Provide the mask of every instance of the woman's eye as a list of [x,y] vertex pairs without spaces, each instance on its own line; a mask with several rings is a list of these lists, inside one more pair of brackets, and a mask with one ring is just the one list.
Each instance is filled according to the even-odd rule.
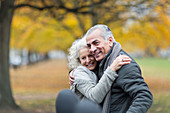
[[86,58],[84,57],[80,58],[83,60]]

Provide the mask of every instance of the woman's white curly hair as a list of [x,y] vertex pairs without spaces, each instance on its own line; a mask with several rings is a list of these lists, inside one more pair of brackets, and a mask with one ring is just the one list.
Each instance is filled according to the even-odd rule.
[[87,47],[86,41],[85,38],[81,38],[83,39],[78,39],[74,41],[72,45],[69,49],[68,52],[69,50],[68,61],[68,65],[70,69],[73,69],[82,64],[80,64],[79,55],[79,50],[83,48]]

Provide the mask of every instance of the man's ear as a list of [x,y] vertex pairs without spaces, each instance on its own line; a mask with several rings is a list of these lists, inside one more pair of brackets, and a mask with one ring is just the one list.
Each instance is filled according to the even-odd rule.
[[112,47],[113,45],[113,38],[111,37],[109,37],[108,42],[109,42],[109,46]]

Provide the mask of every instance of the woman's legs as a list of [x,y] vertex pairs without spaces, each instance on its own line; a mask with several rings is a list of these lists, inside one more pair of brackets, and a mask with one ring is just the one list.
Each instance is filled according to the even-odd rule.
[[80,101],[76,95],[77,94],[74,94],[71,90],[65,89],[61,91],[60,91],[57,98],[56,103],[56,113],[101,113],[101,109],[99,105],[89,100],[84,100]]
[[89,100],[84,100],[80,102],[76,105],[74,113],[102,113],[101,108],[99,105]]
[[56,112],[59,113],[73,113],[73,111],[75,107],[79,101],[78,97],[70,90],[66,89],[65,89],[61,91],[60,92],[58,95],[56,102]]

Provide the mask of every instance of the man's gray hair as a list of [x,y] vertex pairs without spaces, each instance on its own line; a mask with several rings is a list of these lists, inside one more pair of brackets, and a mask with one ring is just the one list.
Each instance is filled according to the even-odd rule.
[[100,36],[103,37],[107,42],[110,36],[111,37],[113,38],[113,42],[116,42],[114,37],[110,29],[107,25],[99,24],[96,25],[90,28],[87,32],[85,36],[86,36],[93,32],[94,30],[99,29],[101,32]]
[[69,50],[68,61],[68,65],[70,69],[73,69],[82,64],[80,64],[79,55],[79,50],[83,48],[87,47],[86,41],[85,38],[81,38],[83,39],[78,39],[74,41],[72,45],[69,49],[68,52]]

